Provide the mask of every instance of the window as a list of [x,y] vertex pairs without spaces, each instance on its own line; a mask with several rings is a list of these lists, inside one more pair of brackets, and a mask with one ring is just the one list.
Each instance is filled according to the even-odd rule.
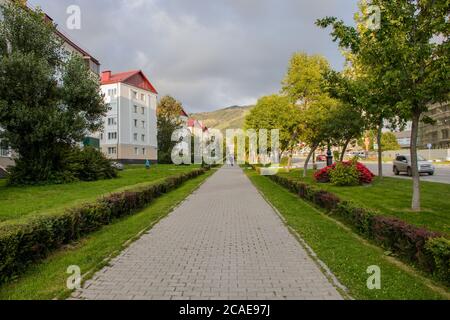
[[141,121],[142,128],[146,129],[145,128],[145,121]]
[[138,113],[138,106],[134,105],[134,113]]
[[9,148],[5,146],[1,146],[0,144],[0,157],[9,157],[10,155]]
[[146,149],[144,148],[142,148],[142,154],[145,155],[146,155]]
[[138,120],[136,119],[134,119],[134,127],[137,127],[138,125]]
[[112,140],[117,139],[117,132],[109,132],[108,135],[108,140]]
[[449,131],[448,129],[444,129],[443,131],[442,129],[442,139],[448,139],[449,137]]
[[145,107],[141,107],[141,114],[143,114],[144,116],[145,112]]
[[111,155],[113,154],[117,154],[117,148],[115,147],[109,147],[108,150],[108,154]]
[[141,100],[144,101],[145,101],[145,95],[143,94],[141,94]]
[[138,97],[138,93],[136,91],[132,90],[132,97],[135,99],[139,98]]
[[117,123],[116,118],[108,118],[108,124],[109,126],[116,125]]
[[139,148],[135,147],[135,155],[139,155]]
[[134,141],[137,141],[138,139],[138,134],[136,133],[134,133]]
[[141,141],[144,142],[145,142],[145,136],[143,133],[141,136]]
[[100,135],[100,140],[103,140],[104,136],[102,132]]
[[108,89],[108,96],[113,97],[115,97],[117,94],[117,89]]

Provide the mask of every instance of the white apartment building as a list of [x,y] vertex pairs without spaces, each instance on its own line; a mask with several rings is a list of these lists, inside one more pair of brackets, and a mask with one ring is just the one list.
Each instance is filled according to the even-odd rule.
[[[64,49],[70,54],[74,53],[80,55],[84,60],[86,64],[89,68],[94,74],[99,75],[100,67],[100,62],[94,57],[87,52],[74,42],[67,36],[61,31],[57,29],[54,34],[63,41]],[[14,152],[7,146],[1,143],[0,139],[0,178],[1,176],[2,170],[4,171],[6,167],[14,165]],[[45,20],[50,23],[54,23],[53,19],[49,16],[45,14]],[[0,5],[2,5],[13,2],[12,0],[0,0]],[[21,3],[27,4],[27,0],[22,0]],[[32,10],[31,6],[26,5]],[[1,14],[0,19],[2,19]]]
[[104,130],[96,136],[100,139],[100,144],[102,152],[110,159],[123,163],[143,163],[147,160],[153,162],[157,162],[157,91],[141,70],[132,71],[113,74],[109,71],[102,72],[101,77],[101,86],[102,92],[105,96],[105,101],[109,107],[107,115],[104,119]]

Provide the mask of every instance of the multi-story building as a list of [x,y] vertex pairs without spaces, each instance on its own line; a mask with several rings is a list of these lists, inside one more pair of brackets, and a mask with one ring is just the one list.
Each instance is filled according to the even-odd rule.
[[421,123],[419,130],[418,146],[422,148],[426,148],[430,143],[433,149],[450,149],[450,103],[447,103],[441,104],[436,104],[430,107],[429,111],[426,115],[433,119],[436,122],[433,124],[429,124]]
[[[83,49],[73,41],[60,30],[56,29],[55,34],[58,37],[62,40],[65,50],[70,54],[77,54],[83,57],[86,64],[93,73],[99,75],[100,67],[100,62],[85,50]],[[0,176],[3,168],[14,165],[14,152],[10,148],[0,141]],[[50,23],[54,23],[52,18],[45,14],[45,20]],[[0,5],[3,5],[9,2],[13,2],[15,0],[0,0]],[[16,0],[22,4],[26,4],[28,2],[25,0]]]
[[142,71],[138,70],[114,74],[109,71],[102,72],[101,77],[101,85],[102,91],[105,96],[105,101],[109,106],[109,110],[104,120],[104,130],[99,135],[101,149],[108,158],[124,163],[144,163],[147,159],[153,162],[157,162],[157,117],[156,113],[157,103],[157,91]]
[[[60,30],[56,28],[55,35],[62,40],[64,48],[69,54],[77,54],[81,56],[84,60],[86,64],[92,72],[98,75],[100,72],[100,62],[86,51],[79,46]],[[26,0],[0,0],[0,6],[12,2],[18,2],[24,5],[27,5],[28,8],[33,9],[28,5]],[[55,24],[52,18],[45,13],[45,19],[48,23]]]

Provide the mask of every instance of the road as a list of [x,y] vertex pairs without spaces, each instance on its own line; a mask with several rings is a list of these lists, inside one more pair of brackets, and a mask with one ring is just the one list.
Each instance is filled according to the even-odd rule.
[[[450,166],[436,165],[436,170],[435,175],[431,176],[425,174],[421,175],[421,180],[424,181],[436,182],[450,184]],[[383,164],[383,175],[389,177],[393,177],[407,179],[412,179],[403,173],[399,176],[394,176],[392,164]],[[378,174],[378,165],[375,163],[364,163],[374,174]]]

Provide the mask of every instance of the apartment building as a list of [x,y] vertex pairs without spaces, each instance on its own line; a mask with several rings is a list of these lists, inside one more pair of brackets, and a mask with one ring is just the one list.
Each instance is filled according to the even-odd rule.
[[[94,57],[85,50],[78,45],[60,30],[56,29],[55,33],[57,37],[61,39],[63,42],[64,49],[70,54],[74,53],[80,55],[84,60],[86,64],[93,73],[99,75],[100,71],[100,62]],[[25,5],[32,10],[34,9],[29,5],[28,5],[26,0],[0,0],[0,5],[2,5],[13,2],[18,2]],[[54,20],[49,16],[45,13],[45,20],[50,23],[55,24]]]
[[109,107],[107,115],[104,119],[104,130],[96,136],[100,139],[101,151],[110,159],[125,163],[138,164],[146,161],[157,162],[157,117],[156,113],[157,103],[157,91],[142,71],[136,70],[114,74],[110,71],[104,71],[101,75],[101,86],[102,92],[105,96],[105,101]]
[[433,149],[450,149],[450,105],[448,102],[441,104],[436,104],[430,107],[429,111],[426,115],[436,122],[432,124],[421,123],[419,129],[418,144],[420,148],[426,148],[429,143]]
[[[79,46],[66,35],[61,31],[57,29],[54,34],[63,41],[64,49],[70,54],[77,54],[81,56],[84,60],[86,64],[89,68],[94,74],[99,75],[100,67],[100,63],[98,59],[97,59]],[[14,165],[14,159],[15,155],[13,151],[4,143],[3,144],[0,139],[0,177],[2,176],[2,172],[9,166]],[[0,0],[0,5],[4,5],[12,2],[15,0]],[[51,17],[45,14],[45,20],[50,23],[55,23]],[[26,0],[16,0],[19,2],[28,6],[32,11],[32,8],[28,5]],[[2,18],[0,15],[0,19]]]

